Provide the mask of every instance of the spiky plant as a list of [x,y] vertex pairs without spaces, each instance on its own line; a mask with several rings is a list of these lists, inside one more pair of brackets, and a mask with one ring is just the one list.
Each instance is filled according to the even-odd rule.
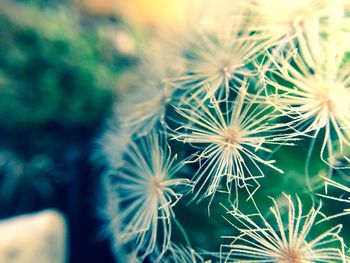
[[[275,0],[250,0],[248,1],[242,1],[242,5],[248,7],[251,12],[248,13],[252,22],[251,26],[252,30],[269,35],[276,40],[276,43],[282,43],[286,44],[291,39],[299,32],[312,31],[319,26],[324,27],[327,25],[327,20],[332,12],[337,10],[330,8],[333,4],[328,0],[298,0],[294,1],[282,0],[281,1]],[[333,7],[339,5],[341,1],[340,2],[333,5]]]
[[[175,82],[180,84],[189,93],[193,95],[202,97],[206,99],[214,95],[217,99],[226,98],[233,87],[232,81],[242,83],[244,78],[253,78],[256,73],[254,67],[248,67],[264,50],[268,45],[267,41],[259,38],[257,39],[246,30],[244,28],[246,20],[242,19],[237,20],[228,22],[222,25],[221,29],[214,32],[208,32],[201,30],[194,32],[194,36],[187,40],[183,46],[184,52],[183,58],[186,69],[181,76],[175,79]],[[224,29],[229,25],[229,30]]]
[[181,167],[182,163],[175,164],[176,156],[172,156],[170,149],[160,134],[152,133],[149,135],[131,141],[123,157],[123,161],[117,169],[111,172],[110,178],[112,186],[116,180],[118,182],[113,189],[118,193],[116,197],[119,201],[120,211],[120,226],[119,237],[122,243],[128,244],[131,240],[137,244],[135,250],[143,258],[155,251],[158,238],[163,240],[160,244],[160,254],[168,248],[170,244],[171,232],[171,220],[174,216],[172,208],[181,198],[183,189],[179,188],[182,186],[191,187],[191,180],[184,178],[172,178]]
[[[120,222],[110,234],[121,242],[122,250],[135,256],[134,261],[189,262],[218,261],[220,244],[229,251],[221,252],[221,261],[233,262],[346,262],[345,246],[341,236],[343,229],[340,224],[330,227],[324,206],[314,204],[305,215],[301,206],[309,199],[318,204],[321,196],[314,194],[314,187],[308,179],[309,173],[319,181],[329,180],[318,176],[328,169],[327,178],[333,175],[333,168],[346,168],[349,155],[349,101],[349,52],[342,41],[348,32],[348,12],[343,1],[336,4],[323,0],[297,1],[238,1],[236,6],[230,1],[221,0],[219,5],[222,9],[194,11],[189,23],[179,31],[168,30],[165,41],[157,39],[146,51],[131,84],[136,102],[127,96],[120,102],[116,123],[121,120],[119,129],[107,131],[102,140],[109,164],[107,169],[108,197],[116,200],[114,212],[109,215],[109,222]],[[234,233],[222,216],[227,206],[233,206],[232,225],[241,227]],[[270,211],[267,196],[286,201],[286,207],[276,201]],[[233,243],[226,244],[219,236],[231,236]],[[176,153],[179,162],[174,161],[171,152]],[[303,196],[292,201],[291,195]]]
[[[195,96],[188,106],[175,109],[180,115],[186,119],[185,124],[176,129],[174,138],[202,149],[200,152],[196,152],[191,162],[196,161],[201,163],[200,167],[194,175],[193,180],[198,189],[193,198],[197,197],[203,188],[205,193],[203,197],[214,196],[222,180],[223,181],[229,194],[234,187],[237,196],[238,192],[238,188],[245,188],[252,196],[257,188],[249,190],[249,185],[255,185],[259,187],[258,178],[264,177],[264,173],[260,166],[267,166],[283,174],[283,171],[274,166],[274,160],[265,160],[259,156],[261,152],[271,152],[267,145],[279,145],[288,144],[288,136],[283,133],[284,125],[279,123],[274,124],[274,120],[279,116],[271,109],[271,105],[258,101],[259,93],[250,98],[247,89],[247,83],[243,83],[239,88],[237,96],[234,100],[227,99],[221,102],[214,98],[209,101],[202,101]],[[277,130],[280,134],[276,135]],[[255,173],[251,170],[256,169]]]
[[319,262],[329,263],[334,262],[345,262],[346,258],[344,251],[345,250],[342,238],[338,235],[341,229],[340,225],[334,227],[326,230],[318,235],[312,236],[314,226],[322,215],[320,211],[321,205],[311,208],[307,213],[303,213],[302,202],[298,197],[296,207],[290,196],[285,195],[287,202],[287,213],[282,217],[282,207],[273,199],[273,205],[270,209],[272,219],[266,219],[258,210],[256,214],[249,215],[237,210],[227,212],[232,215],[237,223],[231,224],[240,232],[235,236],[230,236],[225,238],[232,239],[231,243],[222,245],[222,253],[221,257],[224,262]]
[[[331,166],[336,166],[334,154],[338,145],[340,153],[344,153],[344,148],[350,145],[349,129],[350,125],[350,73],[348,64],[343,64],[343,53],[337,53],[334,44],[330,41],[322,41],[308,38],[309,36],[299,36],[298,38],[298,52],[295,48],[289,50],[283,55],[270,57],[276,69],[273,69],[275,78],[267,80],[267,83],[274,87],[277,100],[276,107],[292,118],[295,129],[310,134],[314,138],[318,137],[322,130],[324,131],[322,147],[320,153],[321,158]],[[286,81],[282,85],[276,81],[277,77],[281,78]]]

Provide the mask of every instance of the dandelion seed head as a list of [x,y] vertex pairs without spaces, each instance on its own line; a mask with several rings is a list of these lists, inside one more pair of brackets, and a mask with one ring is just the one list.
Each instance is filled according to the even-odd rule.
[[262,41],[257,41],[252,37],[247,36],[250,33],[243,28],[237,28],[233,27],[232,31],[228,32],[221,32],[214,35],[206,32],[199,32],[190,40],[188,45],[184,48],[186,56],[184,58],[187,69],[182,76],[178,78],[179,83],[187,88],[193,93],[200,95],[206,94],[203,98],[214,96],[219,99],[224,98],[229,92],[233,88],[231,82],[234,81],[242,84],[244,78],[252,78],[256,74],[253,68],[248,67],[249,63],[262,53],[267,44]]
[[131,133],[136,133],[142,135],[148,134],[154,128],[158,125],[163,126],[166,109],[170,102],[174,99],[173,94],[176,87],[172,81],[178,77],[184,72],[184,65],[180,54],[181,50],[170,46],[167,39],[159,33],[148,45],[140,56],[140,61],[132,73],[132,76],[126,85],[128,89],[126,93],[122,95],[118,107],[118,112],[123,128],[127,130]]
[[172,99],[173,90],[174,90],[170,83],[164,81],[158,84],[149,82],[144,83],[145,87],[141,90],[139,90],[139,94],[131,100],[125,100],[123,105],[120,105],[118,113],[121,118],[123,128],[127,130],[131,133],[136,133],[142,135],[144,135],[148,133],[155,127],[159,124],[163,125],[167,104],[168,106]]
[[[333,116],[337,119],[341,119],[342,117],[350,112],[350,91],[344,87],[343,83],[322,83],[320,87],[315,89],[314,99],[318,108],[320,113],[326,111],[328,116]],[[319,82],[314,85],[319,85]]]
[[232,5],[231,1],[223,0],[216,1],[210,0],[208,1],[199,1],[201,8],[195,7],[190,10],[189,20],[185,28],[167,39],[173,39],[173,49],[177,51],[181,56],[184,67],[182,74],[176,76],[172,79],[178,86],[189,94],[201,95],[206,98],[214,95],[221,98],[232,88],[229,82],[234,81],[242,82],[242,77],[252,77],[255,73],[254,68],[248,66],[254,59],[262,53],[267,44],[260,39],[256,40],[247,27],[246,19],[240,14],[245,11],[238,5]]
[[193,72],[199,74],[201,73],[209,79],[212,78],[222,83],[227,78],[229,78],[230,74],[236,69],[236,65],[242,64],[240,60],[236,56],[235,54],[221,50],[215,54],[216,58],[208,56],[205,56],[199,59],[196,63],[191,65],[193,68]]
[[[244,188],[248,191],[248,184],[254,185],[258,185],[257,178],[265,176],[260,166],[266,166],[281,172],[283,172],[273,165],[273,161],[269,160],[264,160],[260,154],[271,152],[266,146],[271,145],[281,145],[288,144],[289,138],[281,133],[274,137],[273,134],[278,132],[283,125],[277,124],[268,124],[278,116],[271,109],[271,105],[264,103],[256,99],[259,94],[253,96],[247,92],[246,82],[240,87],[236,98],[232,100],[225,100],[220,102],[213,97],[203,102],[198,98],[194,98],[194,101],[176,110],[183,117],[188,120],[188,124],[175,131],[175,138],[179,140],[190,144],[201,149],[193,158],[202,164],[194,176],[195,183],[199,189],[195,197],[203,190],[205,196],[214,196],[221,182],[226,182],[227,191],[231,194],[231,182],[234,182],[236,197],[238,193],[238,188]],[[252,171],[256,169],[256,173]]]
[[283,195],[287,200],[287,213],[284,213],[282,207],[272,198],[274,204],[270,209],[273,217],[265,218],[259,210],[256,213],[249,215],[243,213],[238,210],[234,210],[230,213],[236,221],[231,223],[241,233],[238,236],[226,237],[233,240],[228,244],[222,245],[223,251],[230,250],[222,254],[226,261],[243,262],[267,262],[290,263],[319,262],[346,262],[346,260],[343,240],[339,235],[341,229],[340,225],[327,229],[321,231],[319,235],[315,235],[315,226],[317,221],[322,218],[321,205],[317,207],[312,206],[307,213],[303,213],[302,203],[298,197],[296,206],[290,195]]
[[159,250],[164,251],[169,247],[171,238],[171,221],[174,215],[173,208],[183,195],[184,190],[188,190],[191,185],[190,180],[182,178],[174,178],[175,173],[181,168],[183,163],[175,163],[176,156],[172,156],[170,147],[166,143],[165,135],[161,135],[154,132],[130,141],[127,149],[123,156],[123,162],[114,170],[109,174],[109,181],[108,192],[109,198],[117,200],[116,204],[118,204],[117,211],[110,220],[115,222],[115,217],[118,217],[118,221],[119,229],[114,232],[118,237],[120,243],[124,245],[132,244],[135,248],[134,253],[141,259]]
[[[304,93],[304,99],[299,101],[302,106],[295,108],[299,113],[305,114],[306,117],[310,113],[314,113],[309,117],[313,117],[318,122],[313,125],[319,129],[320,129],[326,126],[330,118],[334,118],[336,120],[342,121],[344,116],[350,113],[350,90],[341,83],[334,81],[327,81],[324,77],[316,78],[314,77],[310,78],[306,77],[305,82],[308,87],[301,87],[301,89]],[[295,101],[295,105],[299,104],[297,98]]]
[[250,4],[245,4],[252,13],[254,17],[252,21],[253,24],[252,29],[260,32],[270,32],[271,36],[277,39],[292,37],[298,31],[310,30],[314,27],[318,27],[318,24],[321,18],[327,16],[327,7],[330,5],[329,0],[297,0],[293,1],[285,0],[253,0],[248,3]]
[[[267,82],[276,88],[276,97],[271,102],[276,100],[275,106],[293,119],[293,124],[298,131],[311,134],[314,138],[318,137],[320,131],[324,131],[323,143],[321,148],[320,155],[321,159],[328,164],[334,167],[335,155],[338,151],[343,152],[345,145],[350,146],[350,140],[349,132],[350,122],[350,72],[347,66],[342,64],[344,54],[341,52],[338,53],[337,46],[332,40],[325,40],[310,38],[307,33],[302,37],[298,38],[300,48],[296,51],[289,51],[287,55],[277,55],[271,59],[276,67],[274,71],[278,76],[290,83],[289,86],[273,80],[267,80]],[[328,154],[327,161],[324,155]]]

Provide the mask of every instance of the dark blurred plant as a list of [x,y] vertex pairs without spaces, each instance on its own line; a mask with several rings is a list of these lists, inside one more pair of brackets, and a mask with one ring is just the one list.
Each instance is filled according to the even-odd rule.
[[51,199],[55,193],[54,185],[64,181],[64,177],[60,176],[55,170],[54,164],[52,162],[48,157],[43,155],[34,156],[28,160],[22,160],[10,152],[0,152],[0,196],[3,207],[0,212],[10,213],[15,213],[19,210],[23,211],[38,206],[46,199]]

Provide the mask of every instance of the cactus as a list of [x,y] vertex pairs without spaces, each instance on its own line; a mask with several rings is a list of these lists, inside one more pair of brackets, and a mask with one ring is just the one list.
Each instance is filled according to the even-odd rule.
[[344,1],[335,2],[323,0],[297,1],[238,1],[234,3],[222,0],[222,12],[208,8],[205,12],[191,11],[193,15],[184,28],[154,39],[146,50],[136,71],[130,94],[123,97],[114,117],[110,122],[119,127],[107,130],[100,140],[107,163],[107,172],[103,175],[108,207],[105,214],[111,237],[118,246],[113,247],[134,262],[202,262],[206,260],[229,262],[347,262],[346,244],[349,240],[347,196],[349,179],[350,113],[350,93],[349,46],[344,43],[349,33],[349,5]]

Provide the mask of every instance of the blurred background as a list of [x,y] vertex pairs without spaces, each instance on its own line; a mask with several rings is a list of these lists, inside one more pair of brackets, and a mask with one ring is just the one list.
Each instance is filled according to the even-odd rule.
[[[103,129],[105,121],[118,103],[118,97],[122,91],[123,74],[137,63],[138,43],[145,41],[154,27],[174,17],[180,17],[185,1],[141,0],[60,0],[20,0],[16,1],[0,0],[0,189],[0,219],[5,220],[0,222],[0,250],[8,249],[5,236],[14,235],[3,232],[8,219],[20,215],[38,212],[49,208],[59,212],[67,226],[67,262],[113,262],[112,256],[102,231],[98,208],[100,175],[104,166],[97,161],[91,161],[91,153],[98,147],[94,143]],[[0,251],[0,261],[13,262],[33,262],[28,257],[26,261],[15,260],[17,253]],[[22,234],[34,242],[38,238],[36,232],[28,225]]]

